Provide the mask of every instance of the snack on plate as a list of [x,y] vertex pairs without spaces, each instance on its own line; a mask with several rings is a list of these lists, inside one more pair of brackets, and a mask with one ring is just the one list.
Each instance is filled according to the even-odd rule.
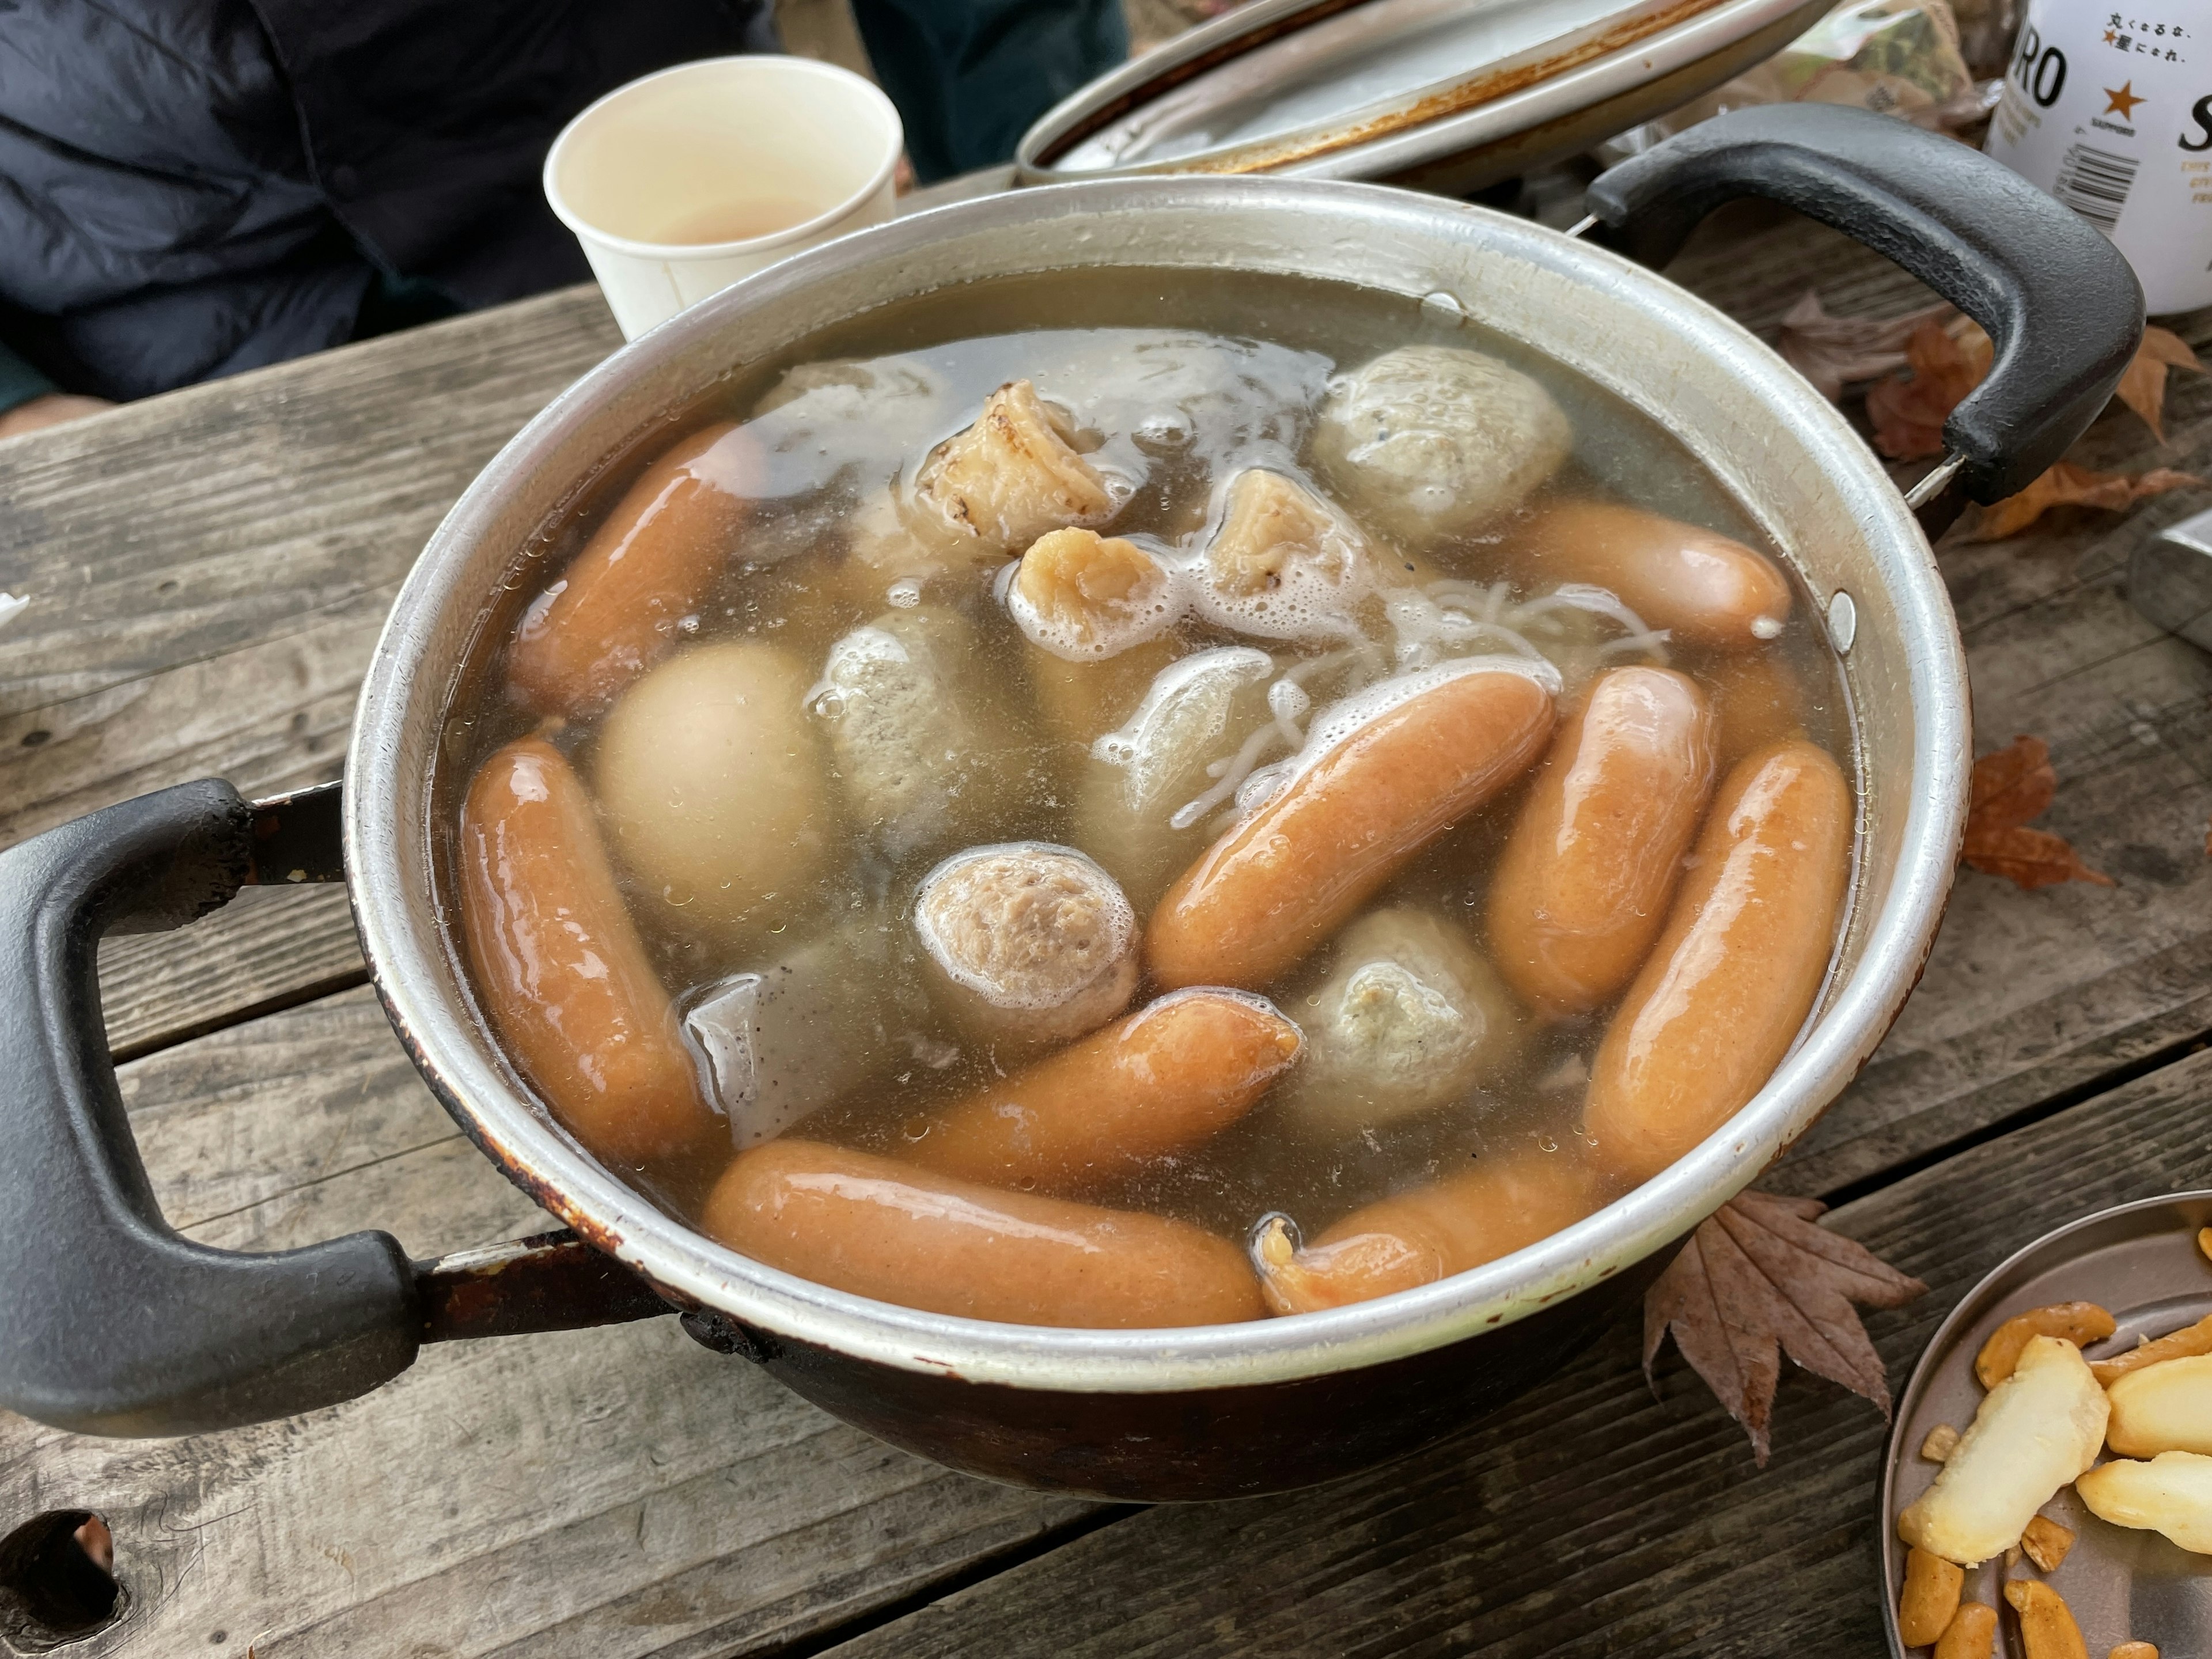
[[2180,1548],[2212,1556],[2212,1455],[2169,1450],[2144,1462],[2116,1458],[2078,1477],[2075,1487],[2085,1503],[2098,1517],[2118,1526],[2160,1531]]

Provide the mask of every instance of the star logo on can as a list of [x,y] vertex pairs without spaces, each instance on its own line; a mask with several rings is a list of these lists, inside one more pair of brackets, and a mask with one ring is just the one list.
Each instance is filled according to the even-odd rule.
[[2132,93],[2132,82],[2130,77],[2119,89],[2102,88],[2110,101],[2105,112],[2108,114],[2118,113],[2123,120],[2132,121],[2134,106],[2148,100]]

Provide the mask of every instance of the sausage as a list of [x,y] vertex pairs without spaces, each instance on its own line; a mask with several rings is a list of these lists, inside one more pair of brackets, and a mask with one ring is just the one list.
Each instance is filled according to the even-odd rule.
[[556,1115],[594,1155],[611,1162],[629,1164],[674,1155],[700,1142],[714,1126],[668,996],[653,969],[619,893],[583,783],[561,753],[544,739],[528,737],[508,744],[486,760],[470,785],[461,813],[459,855],[463,934],[478,993],[495,1030]]
[[1653,629],[1666,629],[1681,644],[1746,650],[1778,636],[1790,611],[1791,595],[1787,579],[1773,561],[1732,538],[1619,503],[1564,500],[1539,513],[1501,551],[1548,581],[1582,581],[1609,590]]
[[1728,776],[1711,811],[1662,938],[1630,988],[1594,1059],[1583,1122],[1601,1160],[1638,1182],[1657,1173],[1703,1140],[1752,1097],[1785,1055],[1814,1002],[1834,948],[1836,923],[1847,884],[1854,814],[1850,787],[1836,761],[1808,741],[1786,740],[1747,756]]
[[1146,957],[1154,977],[1165,988],[1208,984],[1261,988],[1297,963],[1437,836],[1506,787],[1534,762],[1554,726],[1556,676],[1469,659],[1385,683],[1316,720],[1303,759],[1279,794],[1218,839],[1167,891],[1149,927]]
[[1112,878],[1089,858],[1073,849],[1038,842],[972,848],[939,864],[919,884],[913,922],[930,966],[931,988],[942,1008],[967,1032],[982,1041],[1036,1043],[1068,1041],[1097,1029],[1127,1006],[1139,981],[1138,931],[1134,912]]
[[593,779],[622,861],[646,889],[638,902],[665,922],[718,944],[757,946],[806,909],[829,855],[834,822],[822,745],[804,708],[810,675],[796,656],[777,646],[742,639],[692,647],[653,670],[624,694],[602,726],[592,761]]
[[509,682],[527,705],[538,713],[579,716],[595,712],[678,642],[677,623],[700,604],[726,557],[765,477],[765,460],[757,440],[726,421],[705,428],[668,449],[627,491],[561,576],[524,614],[508,657]]
[[933,1312],[1018,1324],[1114,1328],[1180,1327],[1248,1321],[1263,1315],[1256,1282],[1244,1255],[1231,1243],[1174,1219],[981,1186],[866,1153],[799,1139],[775,1139],[738,1156],[710,1193],[701,1222],[719,1242],[769,1265],[839,1290]]
[[1202,1141],[1242,1116],[1298,1055],[1303,1041],[1297,1028],[1262,999],[1233,992],[1202,988],[1170,994],[936,1115],[904,1155],[930,1170],[964,1179],[1066,1192],[1134,1172],[1152,1159]]
[[1799,682],[1775,650],[1745,653],[1714,653],[1708,660],[1694,665],[1695,677],[1711,704],[1717,723],[1717,754],[1720,767],[1724,773],[1752,751],[1783,738],[1806,735],[1804,699]]
[[1264,1295],[1271,1310],[1279,1315],[1316,1311],[1425,1285],[1486,1263],[1543,1239],[1594,1212],[1605,1200],[1602,1182],[1583,1158],[1573,1152],[1547,1152],[1516,1151],[1481,1160],[1466,1172],[1366,1205],[1331,1225],[1313,1244],[1294,1249],[1285,1221],[1276,1217],[1256,1241]]
[[1693,681],[1667,670],[1635,665],[1601,674],[1561,731],[1508,839],[1491,884],[1488,921],[1494,963],[1504,978],[1537,1013],[1556,1018],[1583,1013],[1610,1000],[1633,976],[1661,927],[1687,849],[1714,786],[1715,722],[1706,698]]

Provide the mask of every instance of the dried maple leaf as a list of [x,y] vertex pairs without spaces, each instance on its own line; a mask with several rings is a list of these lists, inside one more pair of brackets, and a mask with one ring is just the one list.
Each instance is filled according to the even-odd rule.
[[1920,325],[1950,313],[1950,307],[1942,303],[1897,318],[1837,317],[1826,312],[1816,291],[1808,290],[1781,319],[1777,342],[1778,353],[1831,401],[1838,400],[1844,384],[1875,380],[1905,365],[1905,343]]
[[2162,416],[2168,368],[2182,368],[2202,374],[2206,369],[2190,346],[2177,335],[2161,326],[2146,326],[2138,350],[2117,386],[2115,395],[2148,423],[2159,442],[2164,443]]
[[1918,324],[1905,344],[1910,378],[1896,374],[1875,385],[1867,393],[1867,410],[1880,452],[1893,459],[1915,459],[1943,453],[1942,427],[1954,408],[1986,375],[1994,353],[1990,337],[1970,319],[1960,316],[1948,326],[1932,319]]
[[2027,890],[2073,880],[2112,886],[2112,878],[2087,866],[2069,842],[2051,832],[2025,827],[2051,805],[2057,781],[2049,761],[2047,745],[2040,738],[2017,736],[2013,744],[1976,759],[1972,772],[1969,807],[1961,854],[1962,860],[1975,869],[2011,880]]
[[1704,1222],[1644,1297],[1644,1365],[1648,1380],[1657,1352],[1670,1329],[1683,1356],[1748,1435],[1761,1468],[1771,1452],[1769,1425],[1783,1352],[1804,1367],[1876,1403],[1887,1419],[1891,1407],[1884,1367],[1852,1307],[1899,1307],[1925,1291],[1925,1285],[1888,1267],[1856,1242],[1816,1224],[1823,1203],[1746,1190]]
[[2204,484],[2197,475],[2162,467],[2136,475],[2097,472],[2069,462],[2059,461],[2019,493],[1981,509],[1972,527],[1960,538],[1969,543],[2001,540],[2022,532],[2051,509],[2063,506],[2082,506],[2122,511],[2141,500],[2179,488]]

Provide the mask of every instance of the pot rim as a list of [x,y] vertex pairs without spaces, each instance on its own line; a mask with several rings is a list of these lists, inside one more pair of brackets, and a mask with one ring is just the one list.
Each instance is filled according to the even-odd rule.
[[[1082,180],[955,204],[837,240],[746,279],[634,340],[563,392],[493,459],[439,525],[395,600],[363,684],[347,762],[343,839],[348,885],[369,969],[393,1024],[426,1079],[470,1136],[537,1200],[674,1297],[784,1338],[903,1370],[1049,1391],[1150,1393],[1273,1383],[1376,1364],[1481,1334],[1614,1275],[1691,1229],[1753,1180],[1848,1084],[1885,1034],[1919,975],[1948,896],[1963,827],[1971,749],[1964,649],[1927,539],[1875,458],[1836,410],[1752,333],[1686,291],[1612,252],[1487,210],[1376,185],[1283,178],[1186,176]],[[1232,212],[1249,204],[1361,222],[1428,240],[1471,233],[1489,247],[1653,310],[1790,420],[1828,477],[1853,477],[1860,533],[1877,550],[1907,651],[1914,753],[1895,869],[1855,968],[1764,1087],[1718,1131],[1657,1176],[1576,1224],[1500,1260],[1431,1285],[1319,1313],[1188,1329],[1099,1330],[1008,1325],[916,1310],[831,1289],[738,1255],[662,1211],[590,1158],[486,1050],[471,1008],[448,988],[458,977],[444,927],[403,883],[406,837],[428,846],[429,824],[398,822],[415,753],[398,739],[412,700],[434,697],[441,717],[452,688],[420,683],[432,627],[458,605],[481,615],[486,594],[457,586],[468,550],[496,526],[501,497],[593,421],[619,388],[690,351],[751,307],[850,266],[893,258],[947,237],[1042,219],[1155,208]]]

